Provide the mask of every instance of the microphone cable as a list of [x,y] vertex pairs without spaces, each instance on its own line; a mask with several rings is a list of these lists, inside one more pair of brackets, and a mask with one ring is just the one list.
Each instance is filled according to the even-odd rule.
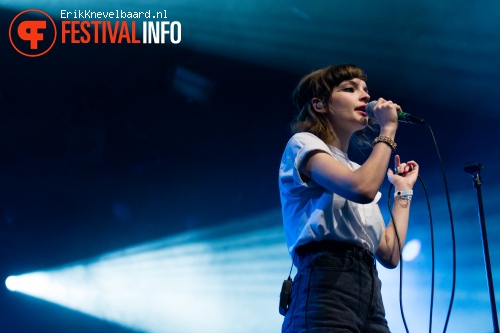
[[438,147],[434,134],[430,125],[424,122],[431,134],[435,147],[440,164],[444,184],[448,210],[450,219],[450,223],[452,244],[452,261],[453,259],[452,268],[452,287],[450,301],[446,318],[444,327],[443,332],[444,333],[446,332],[451,312],[453,304],[455,291],[456,287],[456,244],[454,226],[454,222],[452,213],[450,196],[449,191],[447,180],[445,172],[444,167]]
[[[429,195],[427,189],[423,180],[419,174],[418,178],[423,188],[428,208],[431,238],[431,291],[430,312],[429,329],[429,333],[431,333],[432,327],[433,306],[435,283],[435,255],[434,234],[433,221],[430,202]],[[396,227],[396,223],[391,209],[391,193],[393,186],[391,183],[388,192],[388,207],[392,221],[394,226],[395,234],[397,240],[400,257],[400,267],[399,272],[400,276],[399,293],[399,300],[400,310],[404,326],[407,333],[409,333],[408,327],[406,321],[403,308],[402,294],[403,274],[403,265],[402,250],[400,238]]]
[[[447,328],[453,304],[456,285],[456,244],[454,226],[454,221],[451,207],[451,203],[447,179],[442,160],[434,134],[429,124],[423,120],[419,123],[426,125],[430,132],[435,147],[441,170],[444,184],[448,210],[450,219],[451,236],[452,242],[452,284],[450,301],[446,317],[443,333],[446,333]],[[424,189],[427,201],[430,216],[431,234],[432,267],[431,299],[430,311],[429,332],[432,330],[432,315],[433,309],[435,265],[434,252],[434,238],[432,216],[428,194],[424,183],[420,175],[418,177]],[[402,251],[400,239],[397,230],[390,205],[390,194],[393,185],[391,184],[388,194],[388,205],[390,214],[394,225],[395,233],[398,243],[400,258],[400,283],[399,298],[401,315],[407,333],[409,332],[404,315],[402,300],[402,286],[403,268]]]

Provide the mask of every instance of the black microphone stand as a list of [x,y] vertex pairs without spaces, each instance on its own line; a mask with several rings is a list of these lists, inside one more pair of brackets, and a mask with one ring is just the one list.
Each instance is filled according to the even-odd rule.
[[464,165],[464,171],[471,174],[473,178],[474,187],[476,188],[478,200],[480,225],[482,236],[484,256],[486,269],[487,279],[489,291],[494,333],[499,333],[499,329],[493,283],[489,252],[483,205],[481,189],[482,182],[481,181],[480,170],[484,167],[480,164],[475,162],[471,162]]

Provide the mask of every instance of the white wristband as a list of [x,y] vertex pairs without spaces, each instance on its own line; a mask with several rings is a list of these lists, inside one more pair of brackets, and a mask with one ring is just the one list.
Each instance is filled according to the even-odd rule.
[[395,192],[394,195],[395,198],[399,197],[402,199],[404,199],[410,201],[412,200],[413,192],[413,190],[400,190]]

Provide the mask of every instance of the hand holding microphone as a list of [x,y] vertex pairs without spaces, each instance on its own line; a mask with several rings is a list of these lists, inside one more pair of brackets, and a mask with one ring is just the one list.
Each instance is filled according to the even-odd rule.
[[[397,108],[397,117],[399,122],[409,123],[414,124],[425,124],[425,121],[423,119],[413,115],[403,112],[399,105],[395,104],[394,104]],[[367,104],[366,109],[365,108],[366,113],[372,122],[376,124],[379,123],[378,119],[375,117],[374,110],[378,101],[372,101]]]

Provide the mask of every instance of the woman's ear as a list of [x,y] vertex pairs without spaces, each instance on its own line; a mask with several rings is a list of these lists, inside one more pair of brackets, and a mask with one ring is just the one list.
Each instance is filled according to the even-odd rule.
[[324,103],[318,98],[312,98],[311,103],[313,107],[313,109],[317,112],[322,113],[326,112],[326,109]]

